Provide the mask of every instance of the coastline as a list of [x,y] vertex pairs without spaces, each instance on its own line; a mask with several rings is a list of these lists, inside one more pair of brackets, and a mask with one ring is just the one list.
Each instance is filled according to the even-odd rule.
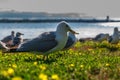
[[100,23],[113,22],[120,22],[120,20],[114,20],[100,19],[0,19],[0,23],[34,23],[47,22],[58,22],[62,21],[71,22],[77,22],[90,23]]

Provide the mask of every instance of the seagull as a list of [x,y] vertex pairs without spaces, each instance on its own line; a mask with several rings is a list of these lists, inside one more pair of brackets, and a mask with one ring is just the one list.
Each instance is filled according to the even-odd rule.
[[101,34],[95,35],[97,36],[93,39],[96,41],[100,41],[100,42],[104,40],[107,40],[109,36],[109,34],[99,33]]
[[117,44],[119,41],[119,32],[117,27],[115,27],[114,30],[113,35],[108,38],[108,42],[113,44]]
[[[63,21],[61,22],[57,25],[57,27],[56,31],[52,32],[54,31],[50,32],[45,32],[41,34],[37,37],[34,38],[30,40],[28,40],[24,42],[18,47],[16,51],[21,52],[36,51],[40,52],[44,55],[47,55],[51,53],[52,52],[58,51],[63,49],[68,48],[73,45],[74,41],[75,43],[74,37],[75,39],[74,34],[78,34],[78,33],[71,29],[68,23],[64,21]],[[67,31],[68,33],[69,31],[69,35],[71,34],[74,35],[70,37],[70,36],[68,37]]]
[[15,34],[15,32],[13,31],[11,31],[11,35],[9,35],[3,38],[1,41],[7,45],[11,45],[13,41]]
[[25,35],[23,33],[17,32],[16,35],[13,40],[13,44],[11,45],[18,45],[22,43],[23,41],[22,35]]

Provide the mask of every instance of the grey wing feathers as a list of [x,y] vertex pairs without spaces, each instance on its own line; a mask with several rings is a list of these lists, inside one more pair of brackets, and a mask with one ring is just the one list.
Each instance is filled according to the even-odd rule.
[[97,39],[101,38],[102,35],[104,35],[102,33],[97,35],[96,36],[94,39],[95,40],[99,40]]
[[17,50],[18,51],[36,51],[45,52],[51,49],[57,45],[57,41],[55,39],[55,33],[53,32],[46,32],[33,39],[27,41],[22,44],[21,45]]
[[7,36],[1,40],[1,41],[5,43],[10,41],[11,40],[12,40],[11,34],[10,36]]
[[74,43],[74,42],[70,36],[69,36],[66,44],[64,48],[65,49],[71,47]]
[[64,48],[65,49],[67,49],[73,46],[77,40],[76,36],[70,32],[69,31],[68,39],[66,44]]
[[55,39],[55,32],[45,32],[43,33],[37,37],[40,38],[41,42],[43,40],[44,41],[48,39],[51,40]]

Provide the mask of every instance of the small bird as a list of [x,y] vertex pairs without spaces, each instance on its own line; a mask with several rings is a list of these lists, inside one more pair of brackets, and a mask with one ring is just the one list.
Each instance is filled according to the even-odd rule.
[[109,34],[99,33],[101,34],[96,35],[96,36],[93,40],[97,41],[101,41],[100,42],[108,39],[109,38]]
[[18,45],[22,43],[23,41],[22,35],[25,35],[23,33],[17,32],[16,35],[13,40],[13,44],[11,45]]
[[108,42],[113,44],[117,44],[119,41],[119,32],[117,27],[115,27],[114,30],[113,35],[108,38]]
[[7,45],[11,45],[13,42],[13,40],[15,36],[15,32],[13,31],[11,31],[11,35],[4,37],[1,41]]

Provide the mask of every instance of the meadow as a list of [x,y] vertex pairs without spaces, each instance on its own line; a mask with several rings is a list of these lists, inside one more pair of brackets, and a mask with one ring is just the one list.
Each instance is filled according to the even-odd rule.
[[40,56],[38,52],[31,52],[13,53],[2,53],[0,50],[0,80],[120,80],[120,43],[116,44],[111,44],[106,41],[100,42],[98,42],[88,41],[83,43],[77,42],[74,46],[67,50],[63,50],[56,52],[52,53],[49,55],[47,60],[43,60],[43,56],[41,54]]

